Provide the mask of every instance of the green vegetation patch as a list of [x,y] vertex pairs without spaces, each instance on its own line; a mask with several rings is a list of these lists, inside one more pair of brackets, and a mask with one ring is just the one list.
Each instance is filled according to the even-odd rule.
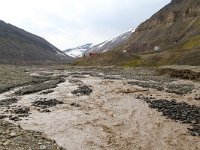
[[183,46],[184,49],[193,49],[199,46],[200,46],[200,34],[198,34],[190,38],[189,39],[189,40],[185,42],[185,44]]
[[139,56],[134,54],[120,52],[112,51],[108,51],[108,52],[96,54],[95,56],[78,59],[75,63],[74,61],[73,65],[86,66],[112,66],[110,65],[117,66],[122,66],[126,65],[127,62],[135,59],[139,59]]

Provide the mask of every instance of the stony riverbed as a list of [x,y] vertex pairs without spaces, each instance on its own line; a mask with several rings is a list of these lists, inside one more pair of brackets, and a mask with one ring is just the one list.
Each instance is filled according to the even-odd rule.
[[[128,150],[137,149],[146,150],[153,149],[174,150],[178,149],[193,150],[200,149],[200,85],[199,81],[173,78],[163,75],[157,75],[156,70],[149,69],[122,70],[121,68],[71,68],[64,70],[49,70],[41,69],[28,72],[33,76],[46,76],[51,77],[51,80],[15,88],[0,95],[0,114],[1,130],[12,130],[12,125],[14,129],[17,127],[8,123],[10,122],[20,126],[30,136],[34,135],[32,132],[36,132],[40,135],[41,132],[46,135],[43,141],[39,140],[40,146],[36,149],[49,149],[53,146],[54,149],[67,149],[71,150],[94,149],[119,150],[123,149]],[[16,144],[12,144],[15,138],[3,135],[0,140],[1,148],[8,149],[9,144],[20,149]],[[17,137],[23,142],[19,134]],[[27,131],[32,130],[31,134]]]

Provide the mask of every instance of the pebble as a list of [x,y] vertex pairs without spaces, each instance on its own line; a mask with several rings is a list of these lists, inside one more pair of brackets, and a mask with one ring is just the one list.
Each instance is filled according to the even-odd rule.
[[90,95],[93,90],[89,88],[90,87],[85,85],[83,86],[78,87],[78,89],[71,92],[71,93],[76,95],[79,96],[86,95]]
[[10,116],[9,119],[13,121],[20,121],[21,119],[19,117],[15,116]]
[[3,144],[5,146],[9,145],[11,142],[10,140],[6,140]]
[[61,101],[59,101],[55,99],[48,99],[50,100],[44,99],[40,99],[40,100],[33,102],[32,101],[32,106],[40,107],[40,108],[44,109],[55,106],[59,104],[63,104],[63,102]]
[[28,107],[21,107],[23,108],[19,108],[15,110],[14,111],[15,114],[28,114],[30,110],[30,108]]
[[45,145],[41,145],[40,148],[41,150],[45,150],[47,147]]
[[8,106],[14,103],[17,103],[18,99],[17,101],[17,98],[8,98],[10,99],[5,99],[0,101],[0,106]]
[[10,133],[10,137],[15,137],[17,134],[18,133],[12,132]]
[[81,106],[77,103],[72,103],[70,105],[75,107],[79,107]]

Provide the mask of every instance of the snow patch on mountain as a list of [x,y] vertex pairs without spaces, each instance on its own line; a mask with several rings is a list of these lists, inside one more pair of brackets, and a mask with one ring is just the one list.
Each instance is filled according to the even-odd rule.
[[81,46],[75,47],[77,48],[72,48],[64,50],[65,54],[66,54],[74,58],[82,57],[84,53],[88,51],[93,45],[92,43],[89,43]]
[[90,48],[88,52],[105,52],[109,50],[111,50],[121,44],[125,42],[133,33],[134,31],[135,33],[135,29],[133,29],[129,30],[129,31],[117,36],[116,37],[109,40],[105,41]]
[[83,54],[94,53],[92,52],[103,53],[113,49],[114,48],[125,42],[133,33],[134,31],[135,33],[135,29],[132,29],[130,30],[129,31],[115,37],[109,40],[107,40],[99,44],[95,45],[94,45],[91,43],[86,44],[75,48],[67,49],[63,52],[66,52],[64,53],[74,58],[82,57],[83,55]]
[[58,51],[55,52],[60,56],[66,56],[66,54]]

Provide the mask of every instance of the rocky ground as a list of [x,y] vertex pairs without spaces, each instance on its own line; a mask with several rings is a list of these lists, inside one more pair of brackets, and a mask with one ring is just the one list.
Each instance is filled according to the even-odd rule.
[[57,69],[53,68],[33,68],[26,71],[32,78],[42,78],[43,80],[11,89],[9,89],[0,95],[0,131],[0,149],[48,149],[67,149],[71,150],[94,149],[114,149],[119,150],[123,149],[128,150],[136,149],[147,150],[155,149],[172,150],[182,149],[189,150],[196,150],[200,149],[200,89],[199,74],[192,72],[192,76],[189,71],[181,71],[182,75],[178,75],[171,70],[169,75],[165,69],[161,71],[155,68],[141,68],[129,69],[110,67],[78,67],[72,67]]
[[61,150],[64,148],[59,147],[54,140],[51,140],[46,137],[46,135],[36,131],[24,130],[19,126],[17,126],[6,121],[4,121],[0,120],[0,149],[3,150],[44,150],[44,149],[51,150]]

